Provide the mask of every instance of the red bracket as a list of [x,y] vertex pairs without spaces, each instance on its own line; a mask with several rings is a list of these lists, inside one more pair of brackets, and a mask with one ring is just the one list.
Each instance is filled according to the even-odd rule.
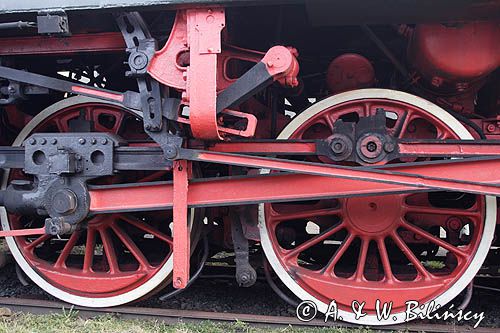
[[190,270],[189,264],[190,254],[190,233],[188,223],[188,180],[190,172],[191,162],[184,160],[174,161],[173,174],[173,264],[173,284],[174,288],[185,288],[189,280]]
[[245,130],[240,130],[222,127],[218,121],[216,104],[218,93],[227,88],[238,79],[227,76],[227,70],[231,60],[235,59],[257,63],[260,61],[264,63],[270,76],[283,85],[295,87],[298,83],[297,78],[299,67],[296,57],[298,52],[294,49],[281,46],[275,46],[265,53],[224,45],[224,51],[221,44],[221,32],[225,25],[225,10],[221,7],[199,8],[178,11],[169,39],[163,48],[155,54],[148,67],[148,73],[158,81],[163,84],[181,91],[183,104],[189,106],[189,121],[179,116],[179,122],[189,123],[194,137],[199,139],[214,140],[222,140],[224,133],[246,137],[250,137],[254,135],[257,120],[253,115],[225,109],[223,113],[228,114],[234,117],[246,118],[247,126]]
[[[248,113],[241,112],[233,110],[226,109],[221,113],[244,119],[247,121],[245,129],[239,130],[241,129],[236,129],[219,126],[218,129],[219,132],[249,138],[253,137],[255,133],[257,125],[257,119],[255,115]],[[187,118],[179,117],[177,120],[178,122],[186,124],[190,124],[190,120]]]
[[216,113],[217,85],[217,54],[221,52],[221,32],[225,24],[225,12],[223,8],[217,8],[215,9],[191,9],[187,10],[187,14],[188,42],[190,50],[190,64],[187,77],[187,93],[183,96],[184,102],[189,102],[190,114],[190,123],[192,132],[194,137],[210,140],[223,140],[219,133]]

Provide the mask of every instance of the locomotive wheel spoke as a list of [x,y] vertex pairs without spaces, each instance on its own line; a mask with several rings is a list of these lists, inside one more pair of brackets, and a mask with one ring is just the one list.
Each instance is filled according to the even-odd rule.
[[431,279],[431,275],[412,251],[397,233],[396,231],[393,231],[390,236],[398,247],[413,265],[421,277],[425,279]]
[[335,252],[329,261],[327,265],[323,270],[323,274],[328,274],[326,275],[334,274],[334,269],[336,265],[348,249],[352,243],[355,238],[352,234],[348,234],[341,244]]
[[124,120],[125,114],[121,112],[113,112],[109,114],[114,117],[114,122],[112,127],[108,128],[102,125],[100,122],[99,116],[103,114],[104,113],[98,112],[91,112],[94,110],[90,109],[87,109],[87,114],[91,116],[88,117],[93,120],[95,128],[95,130],[105,132],[109,132],[113,133],[118,134],[120,130]]
[[161,232],[145,223],[144,222],[139,220],[135,217],[131,215],[127,214],[122,214],[124,215],[120,215],[120,220],[125,221],[125,222],[130,224],[143,231],[152,235],[165,242],[171,247],[173,246],[173,241],[171,237]]
[[372,103],[370,101],[366,101],[366,102],[362,104],[362,112],[360,116],[363,117],[368,117],[372,115],[373,113],[371,109],[371,107]]
[[288,221],[288,220],[301,219],[324,216],[332,216],[339,215],[342,209],[338,208],[328,208],[326,209],[307,209],[299,212],[285,213],[279,213],[274,219],[275,222]]
[[78,231],[74,231],[76,232],[73,232],[68,240],[65,245],[63,249],[60,253],[57,260],[54,265],[54,267],[58,268],[59,267],[66,267],[66,261],[72,250],[76,244],[80,236],[80,232]]
[[43,243],[53,237],[52,236],[52,235],[45,234],[38,237],[27,245],[26,249],[32,251],[34,248]]
[[324,114],[326,115],[322,118],[325,122],[330,130],[333,131],[334,127],[334,120],[332,120],[332,119],[328,114]]
[[409,213],[421,214],[442,215],[453,216],[474,217],[478,217],[482,214],[479,211],[475,210],[474,211],[461,209],[446,208],[427,206],[411,206],[405,205],[404,210]]
[[398,117],[397,121],[393,129],[392,134],[395,137],[401,139],[406,130],[407,127],[409,123],[409,114],[408,110],[405,110],[399,114]]
[[85,272],[83,273],[92,271],[92,266],[94,257],[95,245],[95,240],[96,236],[94,228],[88,228],[87,231],[86,242],[85,246],[84,259],[82,271]]
[[420,228],[402,219],[402,226],[406,229],[443,248],[453,253],[462,258],[467,256],[467,253],[439,238],[434,236]]
[[114,274],[119,272],[120,271],[119,266],[117,261],[117,257],[113,242],[107,230],[108,229],[100,229],[99,232],[103,245],[103,250],[109,266],[109,270],[111,274]]
[[125,245],[130,252],[136,259],[139,263],[142,269],[146,269],[152,267],[142,252],[127,234],[123,232],[123,230],[115,223],[111,224],[111,228],[114,232],[119,238],[121,242]]
[[363,280],[364,278],[364,269],[366,264],[367,256],[368,256],[369,240],[365,239],[361,239],[361,246],[359,255],[358,260],[358,262],[354,278],[357,280]]
[[285,257],[288,259],[296,259],[300,253],[314,246],[335,234],[344,228],[344,224],[340,223],[319,234],[299,245],[295,248],[286,253]]
[[53,120],[54,123],[59,132],[63,133],[64,132],[70,132],[69,127],[67,122],[62,119],[58,118]]
[[376,239],[377,245],[381,260],[384,271],[385,281],[390,282],[394,282],[394,276],[392,272],[389,255],[385,243],[385,239],[381,237],[380,237]]

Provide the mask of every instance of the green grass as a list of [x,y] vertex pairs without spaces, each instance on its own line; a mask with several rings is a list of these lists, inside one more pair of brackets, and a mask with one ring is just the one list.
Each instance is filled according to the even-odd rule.
[[445,267],[445,264],[443,262],[439,261],[427,261],[423,262],[423,264],[424,266],[432,269],[441,269]]
[[242,322],[226,323],[217,323],[206,321],[199,323],[179,323],[172,326],[160,321],[148,320],[136,320],[122,319],[117,316],[111,315],[105,315],[87,319],[79,317],[77,311],[66,311],[62,313],[45,315],[23,314],[18,313],[13,315],[0,317],[0,333],[23,333],[27,332],[34,333],[41,333],[45,332],[56,333],[141,333],[149,332],[196,333],[228,332],[241,333],[262,333],[266,332],[283,333],[298,333],[302,332],[325,333],[372,333],[372,330],[363,328],[356,329],[338,328],[323,328],[301,329],[290,327],[285,327],[277,329],[260,328],[254,327]]

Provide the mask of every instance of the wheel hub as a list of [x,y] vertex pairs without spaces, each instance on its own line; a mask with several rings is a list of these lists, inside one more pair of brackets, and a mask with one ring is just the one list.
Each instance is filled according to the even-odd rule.
[[401,217],[401,207],[402,201],[400,196],[396,195],[386,195],[388,196],[366,197],[356,197],[350,198],[345,201],[345,205],[346,221],[348,228],[352,228],[352,232],[360,236],[372,236],[376,235],[387,234],[396,228]]

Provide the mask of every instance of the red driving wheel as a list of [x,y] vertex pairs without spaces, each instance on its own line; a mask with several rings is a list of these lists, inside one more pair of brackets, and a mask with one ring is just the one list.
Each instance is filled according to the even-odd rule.
[[[17,262],[31,280],[54,296],[71,303],[84,306],[103,307],[118,305],[139,299],[164,285],[172,270],[172,235],[171,231],[172,211],[157,211],[155,212],[137,212],[93,215],[82,222],[77,230],[70,235],[65,235],[60,238],[49,235],[7,238],[9,247]],[[100,102],[91,98],[73,97],[59,102],[44,110],[25,126],[13,145],[19,145],[31,134],[37,132],[66,132],[79,131],[90,126],[92,131],[117,134],[132,144],[140,144],[149,138],[142,129],[142,121],[139,114],[116,105]],[[171,171],[148,172],[142,171],[129,171],[91,181],[92,184],[111,184],[171,180]],[[44,223],[44,218],[8,214],[3,210],[2,215],[3,230],[41,227]],[[30,178],[20,170],[12,170],[4,176],[3,185],[4,189],[12,180]],[[192,219],[194,212],[190,213]]]
[[[443,305],[457,295],[470,282],[486,256],[495,222],[496,202],[493,198],[456,192],[420,192],[409,194],[393,194],[381,196],[338,198],[261,205],[261,232],[262,244],[269,262],[283,282],[302,300],[316,300],[321,310],[325,311],[331,300],[336,300],[343,320],[366,324],[381,324],[405,321],[406,302],[412,300],[420,303],[422,312],[434,300],[436,304]],[[340,118],[345,122],[356,122],[362,117],[374,116],[377,111],[385,110],[387,133],[402,138],[441,139],[471,139],[470,135],[460,123],[435,105],[409,94],[381,89],[366,89],[336,95],[319,102],[293,119],[280,135],[279,139],[324,139],[331,135],[334,122]],[[392,316],[385,321],[376,320],[375,307],[378,299],[382,304],[392,302]],[[351,308],[354,300],[363,305],[367,316],[355,319]],[[335,163],[325,158],[315,158],[314,162]]]

